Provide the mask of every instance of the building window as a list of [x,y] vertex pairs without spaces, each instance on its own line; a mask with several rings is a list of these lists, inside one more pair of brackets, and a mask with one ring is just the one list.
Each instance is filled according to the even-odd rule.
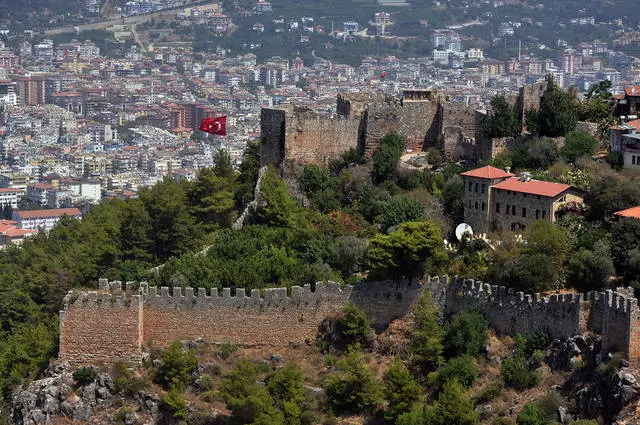
[[477,194],[479,187],[479,183],[475,183],[475,191]]
[[541,197],[540,195],[537,195],[537,198],[538,200],[542,198]]
[[634,155],[632,155],[632,165],[636,165],[636,156]]
[[542,213],[542,218],[545,219],[546,217],[546,211],[543,210]]
[[522,209],[522,217],[525,217],[525,219],[527,215],[526,214],[526,209],[524,206]]
[[516,214],[516,206],[514,205],[512,205],[512,208],[511,215],[515,216]]
[[486,207],[486,206],[485,202],[482,202],[482,211],[485,211]]
[[482,184],[481,191],[481,193],[485,194],[486,184]]
[[470,193],[471,192],[472,192],[473,183],[471,182],[470,181],[468,187],[470,188],[468,189]]
[[500,203],[496,203],[496,213],[500,213]]
[[524,192],[523,197],[526,198],[527,196],[526,192],[525,194]]
[[478,210],[479,206],[479,205],[478,201],[475,201],[475,210]]
[[535,218],[538,219],[539,219],[540,214],[540,210],[537,209],[536,212],[536,214]]

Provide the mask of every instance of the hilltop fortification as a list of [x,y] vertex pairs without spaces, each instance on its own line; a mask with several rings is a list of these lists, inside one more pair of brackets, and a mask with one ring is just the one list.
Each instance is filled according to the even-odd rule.
[[[381,139],[390,132],[395,132],[405,137],[407,152],[418,152],[431,148],[438,148],[450,159],[486,160],[512,145],[514,140],[487,139],[482,136],[482,122],[487,114],[483,108],[452,101],[446,96],[433,90],[404,90],[401,99],[379,93],[338,93],[335,115],[315,112],[308,108],[289,104],[261,110],[261,157],[263,165],[272,164],[286,171],[300,165],[313,164],[325,165],[351,148],[358,148],[370,157],[378,147]],[[522,123],[526,110],[539,108],[540,99],[547,85],[524,86],[513,102]]]
[[250,294],[238,288],[233,295],[231,289],[213,290],[186,288],[149,288],[146,283],[127,282],[123,290],[121,282],[109,282],[101,278],[99,291],[79,292],[70,291],[64,300],[64,307],[60,314],[60,359],[76,363],[112,362],[119,360],[138,360],[144,344],[165,346],[174,340],[192,340],[200,338],[207,342],[218,343],[231,342],[239,345],[284,347],[292,343],[313,343],[322,320],[337,313],[349,302],[354,302],[370,316],[376,328],[380,331],[393,320],[409,313],[416,298],[425,290],[431,291],[444,317],[469,308],[480,310],[498,333],[508,335],[544,330],[555,338],[566,338],[590,331],[601,336],[603,351],[618,351],[635,364],[640,360],[640,335],[638,301],[625,290],[573,294],[531,295],[471,280],[445,277],[431,278],[422,284],[386,282],[377,282],[341,287],[336,283],[296,286],[288,293],[286,288],[253,289]]

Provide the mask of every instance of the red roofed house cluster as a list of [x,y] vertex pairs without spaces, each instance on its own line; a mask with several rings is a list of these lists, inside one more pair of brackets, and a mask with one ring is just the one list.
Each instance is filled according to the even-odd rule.
[[564,204],[571,202],[582,203],[583,199],[580,193],[569,185],[531,179],[530,173],[522,173],[518,176],[506,171],[490,166],[486,166],[462,173],[465,187],[464,208],[464,221],[470,225],[476,234],[492,231],[510,230],[517,232],[524,230],[537,220],[542,219],[554,222],[557,218],[557,213]]
[[39,230],[50,231],[63,217],[67,217],[81,219],[82,217],[81,211],[77,208],[62,208],[58,209],[34,210],[17,211],[13,211],[12,220],[18,223],[18,226],[24,229]]

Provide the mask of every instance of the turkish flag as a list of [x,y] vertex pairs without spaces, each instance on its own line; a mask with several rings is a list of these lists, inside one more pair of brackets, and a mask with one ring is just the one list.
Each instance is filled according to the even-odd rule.
[[380,79],[384,79],[386,76],[386,71],[383,71],[381,75],[380,74]]
[[200,130],[215,135],[226,136],[226,121],[227,117],[225,116],[215,118],[207,118],[203,119],[200,126]]

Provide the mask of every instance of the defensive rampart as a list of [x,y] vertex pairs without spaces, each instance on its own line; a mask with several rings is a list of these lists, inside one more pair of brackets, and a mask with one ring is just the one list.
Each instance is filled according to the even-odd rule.
[[164,347],[173,340],[203,339],[214,343],[232,342],[240,345],[283,347],[293,341],[302,343],[314,341],[319,325],[324,318],[337,314],[349,301],[353,302],[367,313],[377,330],[381,330],[393,320],[409,314],[417,297],[425,290],[430,290],[444,317],[466,309],[474,309],[482,313],[498,333],[508,335],[544,330],[555,338],[564,338],[587,332],[602,336],[603,351],[618,351],[634,363],[640,361],[640,338],[638,301],[625,289],[579,294],[528,294],[472,280],[444,277],[430,278],[421,284],[405,282],[372,282],[342,288],[336,283],[295,286],[287,293],[287,288],[253,289],[248,295],[244,289],[207,290],[188,288],[148,288],[146,283],[127,282],[124,291],[120,282],[111,282],[101,279],[99,291],[71,292],[64,298],[64,307],[60,314],[60,359],[77,363],[108,362],[140,358],[145,342]]

